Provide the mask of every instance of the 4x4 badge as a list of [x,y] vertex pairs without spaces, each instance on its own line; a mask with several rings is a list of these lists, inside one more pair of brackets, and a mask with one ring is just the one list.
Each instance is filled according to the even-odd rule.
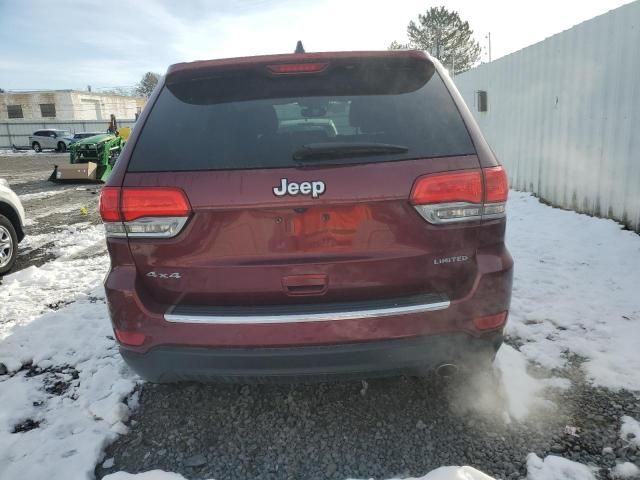
[[298,195],[310,195],[314,198],[317,198],[325,192],[325,183],[322,181],[307,181],[299,183],[293,182],[289,182],[286,178],[282,178],[279,186],[273,187],[273,192],[278,198],[287,195],[295,196]]
[[161,273],[153,271],[146,273],[147,277],[163,279],[178,279],[182,278],[182,276],[179,272],[167,273]]

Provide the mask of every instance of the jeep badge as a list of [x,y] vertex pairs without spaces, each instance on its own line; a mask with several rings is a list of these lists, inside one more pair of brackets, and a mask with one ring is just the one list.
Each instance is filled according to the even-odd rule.
[[280,186],[273,187],[273,193],[278,197],[282,197],[286,195],[296,196],[297,195],[310,195],[314,198],[317,198],[325,192],[325,183],[322,181],[307,181],[299,183],[293,182],[289,182],[286,178],[282,178]]

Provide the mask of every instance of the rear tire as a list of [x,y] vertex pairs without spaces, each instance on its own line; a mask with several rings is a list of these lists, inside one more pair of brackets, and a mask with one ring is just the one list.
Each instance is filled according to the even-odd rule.
[[66,150],[66,144],[63,142],[58,142],[57,147],[57,151],[61,153],[64,153]]
[[15,262],[17,255],[17,247],[18,243],[16,231],[10,220],[4,216],[0,214],[0,276],[2,276],[11,270]]
[[42,151],[42,149],[39,143],[37,142],[33,142],[32,145],[33,150],[37,153],[43,152]]

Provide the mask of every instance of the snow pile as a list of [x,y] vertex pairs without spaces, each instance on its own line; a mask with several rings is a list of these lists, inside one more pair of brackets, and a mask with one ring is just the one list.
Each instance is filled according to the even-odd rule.
[[516,261],[512,304],[507,333],[526,342],[520,350],[529,359],[549,368],[564,366],[568,351],[585,358],[583,366],[588,377],[597,385],[614,389],[640,390],[640,357],[637,353],[640,334],[640,296],[637,289],[640,284],[640,236],[632,232],[622,230],[620,225],[610,220],[599,219],[545,206],[529,194],[512,191],[509,203],[509,215],[507,233],[507,244]]
[[590,468],[582,464],[568,460],[564,458],[552,455],[542,459],[532,452],[527,458],[527,480],[596,480],[594,473]]
[[636,448],[640,448],[640,422],[629,416],[623,416],[621,419],[622,422],[620,430],[620,438],[628,444],[634,445]]
[[[97,288],[82,299],[61,310],[47,313],[22,326],[15,327],[11,334],[0,341],[1,360],[14,375],[0,376],[0,461],[2,467],[0,477],[4,479],[37,478],[68,480],[93,478],[93,470],[105,447],[117,434],[126,432],[124,421],[128,418],[129,408],[122,402],[135,388],[136,380],[122,362],[113,339],[102,288]],[[31,364],[29,370],[22,367]]]
[[523,354],[508,345],[504,344],[500,349],[496,357],[495,364],[506,399],[509,414],[511,418],[520,421],[524,420],[534,408],[553,407],[550,401],[543,399],[543,392],[545,388],[553,387],[558,388],[568,388],[570,384],[569,380],[559,378],[537,379],[527,373],[527,361]]
[[624,462],[617,465],[611,470],[611,474],[613,478],[620,479],[636,479],[640,478],[640,468],[634,464],[630,462]]
[[494,419],[501,418],[508,424],[513,420],[521,422],[534,413],[553,414],[556,407],[554,403],[545,398],[546,390],[551,388],[564,389],[571,387],[568,379],[555,377],[549,378],[537,378],[529,374],[527,370],[527,359],[522,353],[509,345],[503,344],[497,354],[494,364],[494,371],[477,372],[470,378],[465,377],[464,382],[457,383],[452,395],[448,398],[450,409],[460,415],[464,415],[469,412],[488,416]]

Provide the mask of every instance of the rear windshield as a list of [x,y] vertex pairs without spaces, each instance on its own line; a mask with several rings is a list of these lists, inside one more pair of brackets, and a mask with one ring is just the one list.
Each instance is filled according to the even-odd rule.
[[394,63],[386,60],[332,68],[329,73],[275,76],[253,70],[220,74],[166,85],[156,101],[137,142],[129,166],[129,171],[171,171],[276,168],[298,166],[300,161],[293,158],[296,152],[308,145],[347,144],[391,144],[404,149],[373,155],[361,154],[345,158],[320,159],[317,163],[364,163],[472,154],[475,150],[461,117],[445,85],[430,63]]

